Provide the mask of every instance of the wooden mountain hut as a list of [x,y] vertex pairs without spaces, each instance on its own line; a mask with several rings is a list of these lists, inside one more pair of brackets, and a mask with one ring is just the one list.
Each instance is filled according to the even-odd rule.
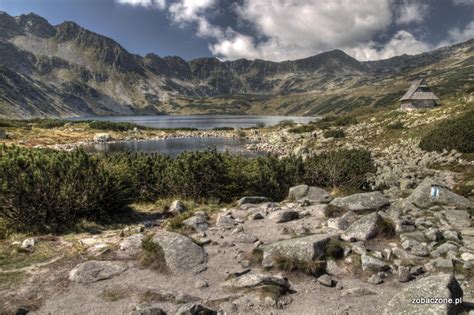
[[425,79],[421,79],[414,81],[410,87],[400,100],[401,102],[401,110],[410,110],[425,109],[432,108],[439,105],[439,100],[437,96],[432,92]]

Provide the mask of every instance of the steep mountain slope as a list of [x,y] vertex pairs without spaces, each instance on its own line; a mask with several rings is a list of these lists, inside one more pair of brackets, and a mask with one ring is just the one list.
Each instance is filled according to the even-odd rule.
[[236,61],[222,62],[215,58],[201,58],[187,62],[179,57],[161,57],[151,53],[143,57],[130,53],[114,40],[87,30],[72,22],[65,22],[53,27],[43,18],[34,14],[12,17],[0,11],[0,116],[17,117],[86,115],[125,115],[170,113],[241,113],[312,114],[350,110],[362,106],[388,106],[402,94],[408,80],[418,76],[427,76],[429,81],[459,83],[453,88],[458,89],[466,84],[472,91],[473,41],[415,56],[402,56],[380,61],[360,62],[338,49],[300,60],[280,62],[241,59]]

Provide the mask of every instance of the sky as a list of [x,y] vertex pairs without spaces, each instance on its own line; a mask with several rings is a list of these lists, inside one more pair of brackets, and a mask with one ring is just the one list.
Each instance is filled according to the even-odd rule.
[[215,56],[222,60],[233,60],[241,58],[278,61],[300,59],[333,49],[341,49],[360,61],[384,59],[403,54],[416,54],[474,38],[474,0],[239,0],[235,1],[227,0],[0,0],[0,10],[14,16],[32,12],[45,17],[53,26],[67,20],[73,21],[94,32],[113,38],[129,51],[142,55],[152,52],[161,56],[176,55],[188,60],[201,57]]

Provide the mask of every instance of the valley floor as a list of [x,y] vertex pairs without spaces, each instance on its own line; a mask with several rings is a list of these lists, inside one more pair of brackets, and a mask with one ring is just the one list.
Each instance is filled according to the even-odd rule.
[[[129,223],[103,227],[84,222],[84,232],[57,236],[15,236],[0,242],[0,302],[4,313],[21,313],[22,308],[32,314],[198,314],[198,310],[224,314],[452,314],[473,312],[474,292],[474,264],[473,185],[474,161],[472,155],[455,152],[427,153],[418,148],[419,138],[438,122],[468,110],[470,103],[423,112],[407,113],[389,111],[358,117],[356,124],[334,128],[344,130],[345,137],[337,139],[323,136],[324,131],[317,129],[299,133],[288,131],[293,127],[278,127],[245,131],[250,148],[286,155],[293,154],[305,157],[330,149],[345,148],[366,148],[373,153],[377,169],[370,181],[376,192],[364,193],[325,190],[300,186],[290,189],[287,200],[277,203],[262,199],[247,198],[228,205],[203,204],[196,207],[186,202],[158,202],[154,204],[134,205],[136,216]],[[78,124],[49,130],[6,130],[13,133],[6,142],[30,146],[49,146],[69,150],[79,142],[92,141],[97,131]],[[144,131],[138,134],[111,132],[112,139],[147,138],[174,136],[238,136],[236,132]],[[465,304],[411,304],[413,298],[462,298]],[[398,120],[404,127],[392,129],[388,126]],[[145,241],[154,244],[151,251],[141,246]],[[145,264],[151,256],[154,263]],[[440,192],[433,196],[433,188]]]

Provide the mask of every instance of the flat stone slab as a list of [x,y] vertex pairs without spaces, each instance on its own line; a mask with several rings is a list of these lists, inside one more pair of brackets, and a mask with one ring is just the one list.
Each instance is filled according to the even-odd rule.
[[[462,304],[454,305],[455,299],[459,299],[463,297],[463,292],[459,284],[453,275],[449,274],[439,274],[441,275],[430,276],[413,282],[392,298],[384,310],[383,315],[410,314],[416,315],[421,314],[462,314]],[[453,303],[412,303],[423,298],[436,298],[440,299],[449,298],[453,299]]]
[[373,192],[356,194],[345,197],[336,198],[330,202],[330,205],[345,209],[354,211],[355,212],[359,212],[371,210],[377,210],[390,205],[389,201],[380,191]]
[[371,213],[360,218],[349,226],[349,227],[341,236],[342,239],[348,241],[365,241],[373,238],[377,236],[380,227],[383,223],[382,217],[377,213]]
[[96,282],[102,280],[108,279],[115,276],[119,275],[127,269],[126,265],[122,263],[113,262],[109,261],[88,261],[78,264],[69,274],[69,279],[72,281],[83,284]]

